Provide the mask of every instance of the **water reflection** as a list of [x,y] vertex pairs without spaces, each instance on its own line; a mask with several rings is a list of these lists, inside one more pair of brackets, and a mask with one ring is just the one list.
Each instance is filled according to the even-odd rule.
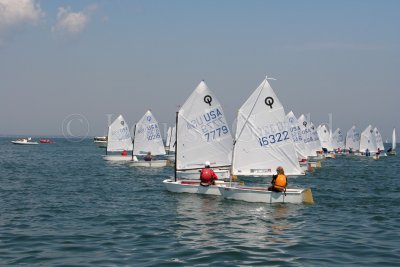
[[288,248],[295,246],[300,243],[301,238],[298,234],[303,226],[304,215],[302,214],[303,206],[290,204],[279,204],[273,205],[224,200],[220,197],[195,195],[186,195],[182,194],[177,196],[179,204],[176,207],[177,214],[176,219],[176,228],[175,232],[178,242],[192,249],[198,249],[200,254],[210,249],[215,253],[225,253],[236,251],[250,262],[256,263],[262,258],[263,263],[267,262],[271,259],[265,259],[266,253],[276,260],[284,255],[284,259],[279,261],[291,261],[296,259],[288,254]]

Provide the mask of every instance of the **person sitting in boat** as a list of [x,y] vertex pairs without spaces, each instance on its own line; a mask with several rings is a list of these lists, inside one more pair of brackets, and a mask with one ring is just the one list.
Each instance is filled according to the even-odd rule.
[[368,148],[367,148],[365,152],[365,156],[368,156],[366,157],[370,156],[370,152]]
[[386,151],[389,153],[393,151],[392,147],[391,147]]
[[376,155],[380,155],[381,151],[379,147],[377,150],[377,151]]
[[285,174],[284,175],[284,171],[283,167],[280,166],[276,169],[277,173],[276,175],[273,175],[272,180],[271,182],[272,186],[268,187],[268,191],[280,192],[285,191],[287,184],[287,178]]
[[153,155],[152,157],[150,150],[144,158],[145,161],[151,161],[153,159]]
[[122,156],[127,156],[128,154],[126,150],[123,150],[121,153]]
[[206,161],[208,162],[205,162],[205,168],[203,168],[200,172],[200,184],[203,186],[215,185],[215,180],[219,179],[218,178],[218,177],[215,173],[210,167],[210,162]]

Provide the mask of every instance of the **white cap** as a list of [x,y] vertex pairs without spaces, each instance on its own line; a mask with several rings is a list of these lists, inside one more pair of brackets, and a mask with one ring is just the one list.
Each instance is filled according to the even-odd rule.
[[205,164],[205,166],[210,166],[210,162],[208,161],[206,161]]

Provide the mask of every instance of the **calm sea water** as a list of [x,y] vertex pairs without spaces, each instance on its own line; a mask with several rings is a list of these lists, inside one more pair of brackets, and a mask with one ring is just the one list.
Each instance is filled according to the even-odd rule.
[[[271,205],[224,200],[215,196],[169,193],[164,188],[162,180],[174,174],[172,168],[152,169],[137,169],[124,165],[106,163],[102,158],[105,150],[95,146],[90,139],[75,143],[58,138],[53,145],[23,146],[12,145],[9,138],[0,138],[0,266],[7,266],[181,266],[341,266],[400,266],[400,157],[388,157],[376,161],[363,158],[340,157],[322,162],[323,168],[307,176],[288,180],[291,186],[312,188],[315,201],[314,205],[279,204]],[[269,183],[269,179],[259,179],[245,183]]]

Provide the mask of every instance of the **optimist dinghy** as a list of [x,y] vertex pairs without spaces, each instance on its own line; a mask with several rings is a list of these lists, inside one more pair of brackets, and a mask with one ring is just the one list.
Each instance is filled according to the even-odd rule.
[[[129,129],[128,125],[122,115],[119,115],[109,127],[108,132],[108,139],[106,153],[108,154],[104,156],[104,159],[108,161],[131,161],[132,157],[128,151],[132,151],[133,146],[132,145],[132,140]],[[121,154],[111,154],[116,152]]]
[[[166,179],[163,182],[167,190],[173,192],[180,192],[204,194],[221,195],[217,186],[225,186],[227,183],[222,179],[229,179],[230,174],[229,169],[231,164],[232,138],[229,128],[220,103],[211,90],[207,86],[203,80],[196,88],[177,113],[177,122],[175,178]],[[211,167],[218,177],[216,184],[204,187],[200,183],[200,172],[207,160],[211,163]]]
[[396,137],[395,128],[393,128],[392,137],[392,147],[390,148],[389,149],[387,152],[388,155],[396,155]]
[[[149,109],[135,126],[135,131],[132,156],[139,156],[144,157],[149,151],[152,156],[158,156],[166,154],[158,123],[153,115]],[[135,157],[133,157],[133,161],[130,166],[139,167],[164,167],[168,165],[168,160],[154,159],[149,161],[143,160],[139,160]]]
[[[304,175],[298,161],[296,152],[288,131],[288,127],[283,106],[265,77],[265,79],[251,95],[238,111],[236,130],[232,160],[232,175],[247,176],[272,176],[273,172],[278,166],[282,166],[287,175]],[[285,193],[268,191],[266,187],[253,187],[235,186],[232,185],[224,187],[219,187],[220,192],[223,197],[227,199],[240,200],[248,202],[258,202],[271,203],[280,202],[295,203],[312,202],[312,198],[311,189],[287,189]]]

